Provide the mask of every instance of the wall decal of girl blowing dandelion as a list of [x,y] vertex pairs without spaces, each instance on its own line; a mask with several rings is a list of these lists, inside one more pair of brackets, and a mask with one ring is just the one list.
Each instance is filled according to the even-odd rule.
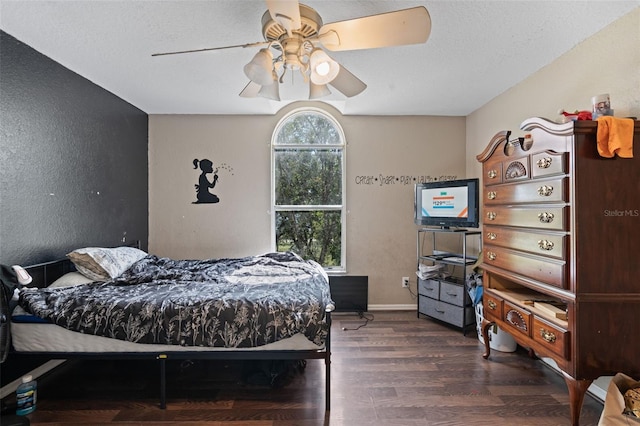
[[[209,192],[210,187],[212,189],[216,186],[218,179],[217,168],[215,172],[214,172],[212,160],[204,159],[201,160],[195,159],[193,161],[194,169],[200,167],[201,173],[199,177],[198,184],[195,185],[197,200],[192,204],[209,203],[217,203],[220,201],[217,196]],[[210,182],[207,175],[213,173],[213,180]]]
[[[200,168],[201,172],[199,176],[198,182],[195,186],[197,200],[192,203],[194,204],[213,203],[217,203],[221,200],[216,195],[212,194],[209,190],[214,188],[218,182],[219,178],[218,172],[221,169],[232,176],[234,175],[233,167],[223,162],[214,170],[212,161],[208,159],[201,159],[203,160],[194,159],[193,161],[194,169]],[[213,173],[213,179],[211,182],[207,176],[207,175]]]

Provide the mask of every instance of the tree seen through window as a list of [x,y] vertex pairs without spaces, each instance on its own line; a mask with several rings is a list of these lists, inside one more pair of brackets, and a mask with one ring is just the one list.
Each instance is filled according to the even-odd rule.
[[281,121],[275,131],[272,158],[273,188],[272,197],[274,204],[273,226],[276,250],[281,251],[293,251],[305,258],[314,260],[327,268],[344,268],[343,237],[343,206],[344,144],[342,132],[338,124],[323,111],[305,109],[293,112]]

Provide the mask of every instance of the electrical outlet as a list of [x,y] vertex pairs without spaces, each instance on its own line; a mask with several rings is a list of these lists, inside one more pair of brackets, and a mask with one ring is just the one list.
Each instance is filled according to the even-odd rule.
[[402,287],[404,288],[409,287],[409,277],[402,277]]

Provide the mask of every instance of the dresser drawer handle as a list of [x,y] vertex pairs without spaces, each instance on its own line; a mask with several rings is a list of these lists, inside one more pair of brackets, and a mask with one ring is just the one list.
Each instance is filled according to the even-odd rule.
[[496,253],[494,252],[488,252],[487,255],[488,259],[492,261],[496,259],[497,257]]
[[552,158],[548,157],[544,157],[546,158],[539,159],[536,164],[537,164],[538,168],[540,168],[545,169],[550,167],[552,163]]
[[497,238],[497,234],[492,232],[488,232],[490,233],[487,233],[487,238],[490,240],[496,240]]
[[496,170],[494,169],[495,170],[490,170],[487,174],[490,179],[494,179],[496,178],[498,174]]
[[487,213],[487,219],[491,221],[495,220],[497,215],[495,212],[491,211]]
[[494,191],[490,191],[489,193],[488,191],[487,197],[489,200],[493,200],[496,199],[497,193]]
[[447,295],[451,297],[456,297],[458,296],[457,293],[453,293],[447,292]]
[[540,196],[548,196],[552,195],[553,191],[553,187],[548,185],[544,185],[540,187],[539,187],[537,191]]
[[549,343],[554,343],[556,340],[556,336],[553,332],[543,329],[545,328],[540,328],[540,335],[542,339]]
[[487,304],[488,308],[492,310],[496,310],[497,309],[497,305],[495,301],[493,300],[488,300]]
[[554,244],[552,241],[546,240],[539,240],[538,243],[539,248],[542,250],[550,251],[553,250],[554,246]]
[[554,214],[552,213],[547,212],[543,212],[538,214],[538,218],[540,222],[545,223],[551,223],[554,219]]
[[435,311],[441,314],[445,314],[445,311],[441,310],[435,309]]

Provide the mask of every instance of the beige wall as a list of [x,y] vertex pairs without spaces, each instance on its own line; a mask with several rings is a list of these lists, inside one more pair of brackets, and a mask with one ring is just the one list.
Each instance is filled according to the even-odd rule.
[[[333,114],[342,125],[347,141],[347,274],[369,276],[369,303],[375,305],[398,305],[415,306],[415,301],[407,290],[401,287],[401,276],[410,276],[415,289],[416,248],[413,218],[413,186],[416,180],[446,177],[465,178],[465,126],[463,117],[405,117],[342,116],[335,109],[323,103],[302,103],[286,107],[274,116],[196,116],[150,115],[149,190],[149,250],[154,254],[176,258],[205,258],[250,255],[270,250],[270,141],[274,128],[283,115],[297,107],[307,105],[319,106]],[[213,160],[214,167],[219,167],[219,182],[211,192],[221,198],[218,204],[193,204],[199,171],[191,164],[195,158]]]
[[601,31],[578,45],[572,50],[474,112],[467,117],[467,173],[474,178],[481,175],[480,163],[474,157],[483,151],[491,138],[499,131],[511,129],[513,137],[520,136],[519,126],[526,118],[537,116],[556,120],[558,110],[591,110],[591,96],[609,92],[614,115],[623,117],[630,116],[640,117],[640,6]]
[[[449,117],[341,116],[335,109],[320,103],[305,103],[287,107],[274,116],[150,116],[149,121],[149,248],[151,253],[178,258],[201,258],[248,255],[270,250],[270,140],[274,127],[285,113],[300,105],[320,106],[333,113],[343,127],[347,140],[347,258],[348,274],[369,275],[369,304],[378,307],[396,306],[415,307],[415,300],[400,284],[402,276],[409,276],[415,289],[415,226],[412,221],[412,185],[393,180],[391,184],[381,185],[379,180],[370,185],[358,183],[358,177],[439,177],[445,175],[459,178],[480,176],[480,166],[475,159],[496,132],[507,129],[517,134],[520,123],[530,116],[555,118],[559,109],[589,109],[592,95],[609,92],[616,116],[640,116],[640,8],[638,8],[465,118]],[[194,205],[195,195],[194,187],[199,173],[191,165],[194,158],[209,158],[220,168],[220,182],[212,192],[220,197],[220,203],[211,205]]]

